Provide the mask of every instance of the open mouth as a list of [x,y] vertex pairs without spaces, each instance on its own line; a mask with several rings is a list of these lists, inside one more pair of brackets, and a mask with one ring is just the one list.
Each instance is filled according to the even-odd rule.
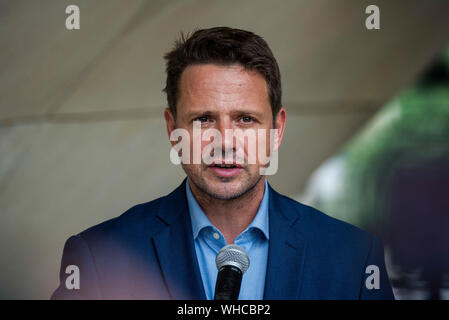
[[235,168],[240,168],[242,167],[234,164],[213,164],[212,166],[214,167],[226,169]]
[[213,163],[209,167],[216,176],[230,178],[235,176],[238,175],[242,168],[243,167],[237,164],[217,164]]

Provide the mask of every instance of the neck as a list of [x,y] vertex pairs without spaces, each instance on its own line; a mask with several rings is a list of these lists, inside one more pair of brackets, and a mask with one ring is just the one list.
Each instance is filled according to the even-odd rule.
[[189,181],[189,185],[194,196],[200,206],[212,224],[222,232],[226,240],[226,244],[234,243],[236,237],[248,227],[256,215],[264,194],[265,184],[265,179],[263,176],[254,187],[241,196],[237,198],[229,200],[223,200],[214,198],[201,190]]

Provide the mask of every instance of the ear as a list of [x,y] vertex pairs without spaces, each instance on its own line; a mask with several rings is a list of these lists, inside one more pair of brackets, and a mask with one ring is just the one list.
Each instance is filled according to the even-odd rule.
[[[173,130],[176,128],[176,124],[174,116],[169,108],[167,107],[164,111],[164,116],[166,123],[166,127],[169,139]],[[177,142],[178,141],[170,141],[171,145],[174,146]]]
[[275,129],[279,130],[278,131],[278,142],[276,146],[275,145],[275,150],[279,149],[280,145],[281,145],[285,129],[286,123],[287,115],[286,111],[284,107],[281,107],[281,108],[277,114],[276,116],[275,123]]

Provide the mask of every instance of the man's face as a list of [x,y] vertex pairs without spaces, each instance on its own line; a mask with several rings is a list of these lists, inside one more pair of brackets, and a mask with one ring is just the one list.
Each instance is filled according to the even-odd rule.
[[[267,154],[270,155],[270,142],[269,138],[270,130],[274,126],[266,81],[258,72],[245,70],[241,65],[224,66],[212,64],[189,65],[184,71],[180,81],[176,120],[168,108],[165,112],[168,134],[176,128],[188,130],[190,137],[190,150],[193,150],[193,127],[194,121],[199,121],[202,131],[209,129],[216,129],[221,133],[222,141],[213,141],[214,144],[219,143],[221,147],[224,162],[225,153],[232,154],[235,166],[224,168],[221,163],[205,164],[202,157],[201,164],[193,164],[192,158],[189,164],[183,164],[183,168],[192,183],[203,192],[214,198],[225,200],[237,198],[253,188],[259,182],[262,177],[259,172],[261,165],[257,155],[255,163],[248,164],[248,139],[240,140],[240,145],[235,138],[226,138],[226,131],[239,129],[243,132],[250,130],[254,131],[257,140],[259,129],[265,129],[264,142]],[[281,109],[280,115],[278,114],[276,125],[281,127],[280,137],[278,147],[281,141],[285,120],[285,110]],[[244,160],[244,164],[236,164],[237,147],[241,149]],[[202,152],[207,145],[211,144],[211,140],[199,142]]]

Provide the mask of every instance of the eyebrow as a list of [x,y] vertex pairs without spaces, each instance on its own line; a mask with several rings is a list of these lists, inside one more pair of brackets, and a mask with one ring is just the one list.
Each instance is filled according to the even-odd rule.
[[193,111],[189,113],[186,114],[186,117],[189,119],[193,119],[202,116],[210,116],[214,114],[213,112],[206,110],[202,111]]
[[[195,118],[202,116],[212,116],[217,113],[209,110],[205,110],[201,111],[202,110],[198,111],[193,111],[189,113],[186,114],[186,117],[190,119]],[[252,110],[238,109],[240,110],[235,110],[230,113],[232,115],[250,115],[256,117],[261,117],[263,116],[263,112],[257,112],[253,110]]]
[[237,114],[252,115],[257,117],[261,117],[263,116],[263,112],[259,112],[252,110],[234,110],[236,111],[232,111],[231,114]]

